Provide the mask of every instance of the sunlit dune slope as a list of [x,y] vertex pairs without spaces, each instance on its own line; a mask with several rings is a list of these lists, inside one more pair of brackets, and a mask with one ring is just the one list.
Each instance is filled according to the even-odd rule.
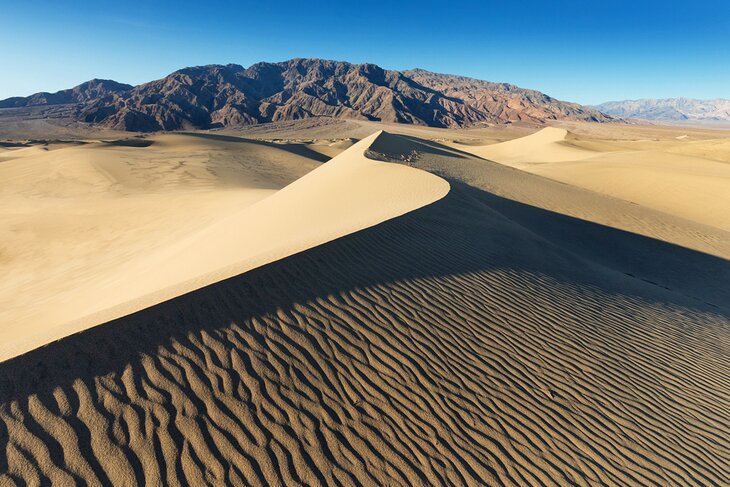
[[584,160],[599,155],[601,153],[570,145],[566,142],[567,130],[562,128],[552,127],[547,127],[527,136],[496,144],[480,146],[476,145],[456,145],[461,149],[484,158],[502,163],[507,163],[516,167],[522,167],[522,163],[539,163],[560,162],[568,160]]
[[[280,191],[288,176],[311,167],[311,161],[276,145],[201,135],[160,136],[147,147],[128,148],[129,143],[61,150],[5,163],[0,168],[6,181],[5,208],[6,233],[3,269],[8,277],[0,291],[0,358],[7,358],[88,327],[127,314],[172,297],[375,224],[437,200],[448,192],[448,184],[436,176],[404,166],[369,160],[362,153],[380,134],[374,134]],[[227,156],[238,153],[245,156],[233,161]]]
[[724,230],[730,230],[730,193],[727,189],[730,178],[730,165],[718,158],[726,142],[711,140],[681,144],[674,141],[646,142],[643,149],[625,150],[638,144],[601,141],[602,151],[588,150],[578,145],[597,145],[580,141],[566,140],[567,130],[549,127],[525,137],[487,146],[456,146],[463,150],[482,157],[559,181],[574,185]]

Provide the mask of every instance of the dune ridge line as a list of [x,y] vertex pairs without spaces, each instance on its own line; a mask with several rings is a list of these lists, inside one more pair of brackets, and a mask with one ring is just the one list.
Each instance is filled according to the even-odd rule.
[[378,161],[366,157],[365,152],[384,132],[379,130],[286,187],[245,208],[233,212],[170,245],[135,260],[121,272],[99,277],[81,287],[68,290],[45,301],[42,321],[6,323],[3,329],[0,362],[69,335],[186,293],[404,214],[439,200],[449,192],[449,184],[443,179],[425,171],[400,164]]

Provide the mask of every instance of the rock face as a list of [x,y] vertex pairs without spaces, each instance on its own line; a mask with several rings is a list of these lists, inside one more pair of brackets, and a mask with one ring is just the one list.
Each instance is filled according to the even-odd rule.
[[684,98],[672,98],[670,99],[648,99],[617,101],[607,102],[597,106],[595,108],[606,113],[620,117],[650,120],[675,121],[730,121],[730,100],[724,99],[703,100]]
[[373,64],[354,64],[316,59],[295,59],[278,63],[258,63],[247,68],[233,64],[185,68],[158,80],[134,87],[116,84],[116,89],[97,89],[98,97],[92,89],[78,90],[85,85],[51,95],[41,94],[21,99],[10,99],[0,103],[0,107],[23,106],[16,103],[30,103],[31,99],[44,99],[46,103],[78,103],[77,119],[115,129],[141,132],[198,128],[228,127],[313,117],[331,117],[426,125],[437,127],[462,127],[485,123],[501,123],[513,121],[581,120],[605,122],[617,120],[596,110],[556,100],[537,91],[462,77],[437,74],[421,70],[399,71],[385,70]]
[[608,116],[600,111],[577,104],[558,100],[538,91],[520,88],[511,84],[490,82],[462,76],[439,74],[419,69],[413,69],[402,73],[423,86],[439,92],[448,97],[460,100],[482,115],[484,119],[492,122],[521,121],[544,122],[548,120],[579,120],[599,122],[617,121],[614,117]]
[[85,121],[102,123],[112,128],[131,130],[170,130],[193,127],[233,126],[320,116],[421,124],[444,127],[463,125],[477,118],[461,101],[448,99],[438,92],[424,88],[397,71],[386,71],[372,64],[354,65],[348,63],[318,60],[298,59],[280,63],[258,63],[246,69],[237,65],[193,67],[180,70],[162,79],[139,86],[111,101],[104,99],[91,104],[84,111]]
[[42,92],[26,97],[14,97],[3,100],[0,100],[0,108],[15,108],[39,106],[81,103],[86,103],[95,100],[105,99],[113,95],[120,95],[132,89],[133,86],[116,82],[111,80],[92,79],[73,88],[52,93]]

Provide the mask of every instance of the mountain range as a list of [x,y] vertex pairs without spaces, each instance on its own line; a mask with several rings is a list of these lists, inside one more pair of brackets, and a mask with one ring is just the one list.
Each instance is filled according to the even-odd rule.
[[31,95],[27,97],[12,97],[4,100],[0,100],[0,108],[15,108],[35,106],[68,104],[77,103],[81,104],[89,102],[114,94],[120,95],[132,89],[133,85],[123,84],[112,80],[94,79],[83,83],[73,88],[60,91],[54,93],[42,92]]
[[704,100],[685,98],[670,98],[668,99],[647,99],[616,101],[607,102],[596,106],[593,108],[610,115],[625,118],[631,118],[662,121],[705,121],[709,122],[730,121],[730,99],[716,99]]
[[436,127],[463,127],[519,121],[542,123],[551,120],[572,120],[609,122],[621,120],[596,109],[558,100],[535,90],[524,89],[505,83],[496,83],[460,76],[438,74],[419,69],[403,71],[387,70],[373,64],[357,64],[317,59],[294,59],[276,63],[261,62],[246,68],[235,64],[192,67],[179,70],[161,79],[136,86],[128,85],[109,80],[92,80],[71,89],[53,93],[40,93],[26,97],[15,97],[0,101],[0,108],[13,108],[63,105],[72,106],[71,118],[113,129],[143,132],[199,128],[234,127],[268,122],[316,117],[332,117],[424,125]]

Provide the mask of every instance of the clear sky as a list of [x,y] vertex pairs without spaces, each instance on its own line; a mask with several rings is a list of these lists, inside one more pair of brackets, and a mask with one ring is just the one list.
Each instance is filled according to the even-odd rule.
[[153,80],[185,66],[233,62],[247,66],[259,61],[280,61],[295,57],[316,57],[354,62],[370,62],[392,69],[424,68],[432,71],[459,74],[541,90],[557,98],[584,103],[643,97],[657,98],[683,96],[699,98],[730,97],[730,0],[586,0],[382,1],[313,2],[304,0],[256,1],[152,1],[140,2],[57,0],[0,0],[0,98],[68,88],[92,78],[108,78],[132,84]]

